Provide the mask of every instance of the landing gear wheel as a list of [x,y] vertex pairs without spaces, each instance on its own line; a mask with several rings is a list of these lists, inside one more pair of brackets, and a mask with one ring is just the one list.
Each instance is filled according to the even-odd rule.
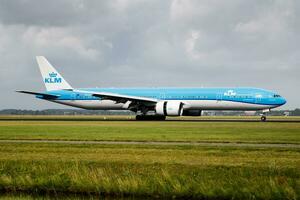
[[136,115],[136,120],[139,121],[143,120],[143,116],[141,115]]
[[164,121],[166,118],[166,116],[154,115],[136,115],[136,120],[139,121]]
[[261,116],[261,121],[264,122],[266,121],[266,116]]

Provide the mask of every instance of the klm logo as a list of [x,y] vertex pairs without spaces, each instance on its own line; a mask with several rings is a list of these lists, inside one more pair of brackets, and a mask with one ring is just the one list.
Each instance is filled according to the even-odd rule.
[[235,96],[236,94],[237,93],[232,90],[228,90],[228,91],[224,93],[224,96]]
[[62,82],[62,78],[59,78],[57,73],[53,72],[51,73],[49,73],[49,78],[45,78],[44,81],[46,83],[61,83]]

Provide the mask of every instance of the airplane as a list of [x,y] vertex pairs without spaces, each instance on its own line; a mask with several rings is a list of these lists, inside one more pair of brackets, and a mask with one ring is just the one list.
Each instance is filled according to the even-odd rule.
[[238,87],[210,88],[73,88],[43,56],[37,56],[36,59],[47,91],[43,92],[21,91],[15,91],[18,92],[34,95],[39,99],[74,107],[85,109],[98,110],[129,110],[136,113],[136,120],[165,120],[167,116],[201,116],[202,110],[227,110],[250,111],[262,111],[261,121],[266,121],[266,114],[272,109],[284,105],[286,102],[285,98],[274,92],[263,89],[255,88]]

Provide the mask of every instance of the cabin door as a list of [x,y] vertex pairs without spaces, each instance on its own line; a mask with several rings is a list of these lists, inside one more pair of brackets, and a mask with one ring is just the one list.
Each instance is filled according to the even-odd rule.
[[162,100],[164,100],[166,97],[165,93],[163,91],[161,94],[160,92],[159,98]]
[[219,92],[216,96],[216,100],[219,101],[223,100],[222,99],[222,94],[220,93]]
[[261,103],[262,97],[262,95],[260,94],[256,94],[255,97],[255,103]]

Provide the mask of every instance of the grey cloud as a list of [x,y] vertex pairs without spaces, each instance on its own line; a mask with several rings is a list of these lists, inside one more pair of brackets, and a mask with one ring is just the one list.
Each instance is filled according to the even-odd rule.
[[[299,96],[293,92],[300,83],[297,75],[300,74],[299,61],[300,51],[299,44],[299,2],[295,0],[281,0],[253,1],[231,0],[227,1],[209,0],[170,0],[164,1],[156,0],[152,1],[142,0],[119,0],[105,1],[63,0],[59,1],[21,0],[13,1],[5,0],[0,2],[0,79],[1,83],[0,88],[5,93],[0,101],[1,108],[45,108],[58,106],[36,100],[32,101],[32,97],[13,93],[14,89],[21,89],[44,90],[43,85],[34,59],[35,55],[45,55],[53,65],[57,67],[69,82],[75,87],[111,87],[164,86],[249,86],[266,88],[277,91],[287,97],[289,103],[286,107],[290,108],[299,107]],[[19,98],[24,98],[20,103]]]
[[106,12],[109,1],[99,1],[93,0],[89,1],[79,0],[64,0],[60,1],[36,0],[18,0],[14,1],[8,0],[3,0],[0,4],[0,21],[5,24],[21,24],[30,25],[53,26],[62,26],[86,23],[90,22],[90,17],[94,14],[100,16]]

